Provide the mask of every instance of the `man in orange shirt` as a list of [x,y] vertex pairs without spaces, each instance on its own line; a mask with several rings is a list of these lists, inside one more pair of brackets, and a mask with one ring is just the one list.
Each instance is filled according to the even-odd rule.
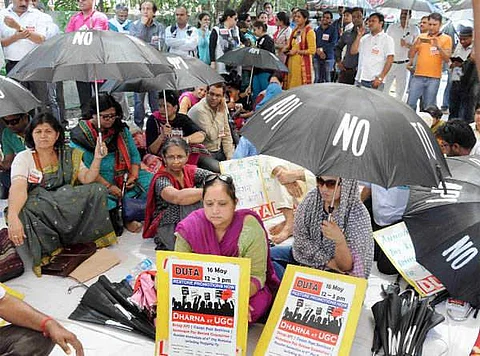
[[440,29],[442,22],[442,17],[439,13],[434,13],[429,16],[429,31],[418,36],[409,54],[409,66],[413,66],[413,58],[417,55],[415,75],[411,78],[410,89],[407,103],[412,109],[416,110],[418,98],[423,97],[425,107],[436,105],[436,99],[441,79],[443,62],[447,62],[450,60],[452,44],[450,36],[441,33]]

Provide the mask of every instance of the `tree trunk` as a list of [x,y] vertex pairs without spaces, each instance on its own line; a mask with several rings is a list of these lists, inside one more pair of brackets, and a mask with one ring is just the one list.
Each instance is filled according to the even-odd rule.
[[247,13],[253,5],[254,4],[256,0],[242,0],[238,8],[237,7],[237,12],[238,14]]

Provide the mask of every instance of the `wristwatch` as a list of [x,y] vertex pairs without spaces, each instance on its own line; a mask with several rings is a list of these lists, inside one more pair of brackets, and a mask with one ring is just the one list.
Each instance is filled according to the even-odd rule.
[[381,82],[383,82],[383,78],[379,76],[375,77]]

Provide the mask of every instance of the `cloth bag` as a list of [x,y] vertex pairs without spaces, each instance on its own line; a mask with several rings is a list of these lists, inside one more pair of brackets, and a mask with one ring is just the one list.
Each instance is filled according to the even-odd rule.
[[14,245],[8,237],[8,228],[4,228],[0,230],[0,282],[4,282],[19,276],[24,273],[24,266],[22,261],[16,250]]
[[[127,197],[124,193],[122,200],[122,207],[123,221],[125,222],[136,221],[140,222],[145,220],[145,211],[147,202],[146,198],[139,198],[145,191],[143,187],[139,184],[137,182],[134,188],[137,193],[134,197]],[[127,191],[126,190],[126,180],[124,180],[123,188],[123,192]]]

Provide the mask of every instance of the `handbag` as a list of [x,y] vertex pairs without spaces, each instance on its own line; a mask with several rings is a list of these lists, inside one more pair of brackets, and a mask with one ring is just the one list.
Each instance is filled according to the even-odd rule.
[[0,282],[4,282],[17,277],[24,273],[24,266],[22,261],[16,250],[14,245],[8,237],[8,228],[4,228],[0,230]]
[[42,267],[42,274],[66,277],[83,262],[94,254],[97,248],[95,242],[90,242],[88,243],[80,243],[64,247],[61,253],[52,257],[49,264]]
[[[122,208],[123,220],[124,222],[137,221],[145,221],[145,212],[147,200],[146,198],[139,198],[145,191],[143,187],[136,181],[134,189],[137,189],[137,194],[133,197],[127,197],[124,193],[122,200]],[[124,180],[124,187],[123,191],[125,191],[126,185],[126,180]]]

